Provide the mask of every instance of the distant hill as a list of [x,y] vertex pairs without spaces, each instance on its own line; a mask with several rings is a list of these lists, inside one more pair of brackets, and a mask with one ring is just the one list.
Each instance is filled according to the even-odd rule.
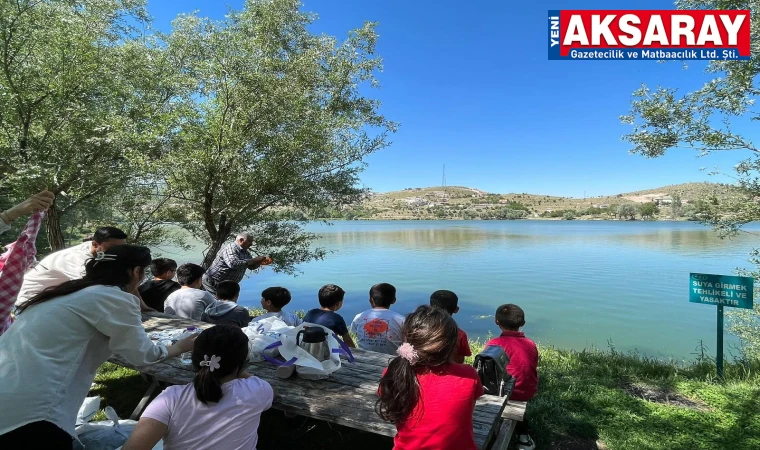
[[[372,194],[362,203],[346,210],[334,212],[337,216],[347,218],[380,219],[485,219],[521,218],[559,218],[569,211],[571,216],[590,219],[612,218],[619,205],[630,204],[637,206],[644,203],[653,202],[660,206],[657,218],[669,219],[672,212],[671,204],[674,197],[679,198],[687,211],[700,201],[708,201],[714,197],[720,200],[737,195],[736,189],[729,185],[703,182],[674,185],[634,192],[595,197],[579,198],[522,193],[489,193],[475,188],[460,186],[408,188],[400,191]],[[680,210],[674,217],[681,218]]]

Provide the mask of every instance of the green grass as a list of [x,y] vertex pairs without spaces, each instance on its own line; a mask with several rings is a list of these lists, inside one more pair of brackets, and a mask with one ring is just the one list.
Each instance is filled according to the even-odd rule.
[[[569,351],[540,346],[539,393],[529,402],[526,416],[538,449],[575,450],[606,448],[610,450],[675,450],[718,449],[745,450],[760,449],[760,364],[734,363],[726,365],[726,380],[723,384],[714,378],[715,366],[709,359],[688,363],[666,362],[614,351]],[[262,420],[259,449],[322,448],[333,450],[354,449],[360,446],[365,450],[390,449],[393,445],[389,439],[305,418],[288,419],[276,411],[269,411]],[[113,406],[122,418],[127,418],[147,387],[137,372],[106,363],[98,373],[92,394],[102,395],[105,404]],[[474,355],[483,348],[483,342],[470,343]],[[650,398],[657,393],[661,398],[651,401],[641,397],[642,390],[648,390],[643,397]],[[637,386],[637,391],[629,394],[630,386]]]
[[[248,308],[250,317],[257,317],[267,313],[267,311],[262,308]],[[296,310],[292,312],[298,317],[302,319],[306,315],[306,311],[304,310]]]
[[[715,366],[709,361],[682,364],[658,361],[631,354],[597,351],[575,352],[542,347],[539,368],[539,393],[529,404],[526,416],[533,429],[539,448],[562,448],[568,443],[586,443],[573,448],[596,448],[592,444],[599,439],[611,450],[660,449],[664,450],[725,449],[760,449],[760,378],[756,374],[760,365],[731,364],[726,366],[726,383],[718,383],[714,376]],[[628,392],[624,387],[632,385],[658,391],[670,400],[681,400],[675,404],[650,401]]]

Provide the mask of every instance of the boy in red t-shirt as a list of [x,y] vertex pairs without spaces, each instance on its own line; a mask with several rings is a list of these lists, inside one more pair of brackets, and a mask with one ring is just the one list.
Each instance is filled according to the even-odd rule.
[[[438,307],[445,310],[452,316],[459,311],[457,295],[453,292],[448,290],[439,290],[430,295],[430,306]],[[460,328],[458,330],[458,337],[456,350],[453,356],[455,362],[460,364],[464,363],[465,357],[472,355],[471,351],[466,333]]]
[[[510,398],[519,401],[528,401],[536,394],[538,385],[538,375],[537,371],[538,359],[537,345],[518,330],[525,325],[524,311],[518,306],[513,304],[505,304],[498,308],[495,315],[495,322],[502,331],[501,335],[489,341],[486,346],[496,345],[502,347],[509,358],[509,362],[506,368],[507,372],[516,379],[514,388]],[[530,436],[528,427],[525,422],[518,422],[516,429],[519,439],[518,450],[531,450],[535,448],[535,444]]]

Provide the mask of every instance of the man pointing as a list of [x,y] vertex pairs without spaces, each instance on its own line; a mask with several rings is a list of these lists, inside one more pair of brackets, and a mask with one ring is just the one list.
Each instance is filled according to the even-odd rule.
[[224,246],[219,252],[211,265],[205,273],[202,279],[202,283],[205,289],[216,297],[216,286],[223,281],[231,281],[239,283],[242,279],[247,269],[253,270],[263,265],[271,263],[271,259],[266,256],[261,256],[253,257],[249,251],[253,243],[253,236],[249,233],[241,233],[236,236],[236,241]]

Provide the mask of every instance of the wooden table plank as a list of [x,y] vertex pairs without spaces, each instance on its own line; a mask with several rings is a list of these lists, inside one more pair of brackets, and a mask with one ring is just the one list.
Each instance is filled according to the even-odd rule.
[[524,420],[524,416],[527,406],[527,402],[523,401],[519,401],[509,400],[506,404],[502,413],[501,417],[506,420],[513,420],[521,422]]
[[498,433],[494,442],[492,446],[489,450],[507,450],[512,435],[515,429],[516,425],[516,421],[512,420],[506,419],[500,425]]
[[[335,423],[357,429],[387,436],[394,436],[396,432],[395,426],[380,419],[375,412],[374,406],[377,399],[377,386],[383,370],[393,356],[352,348],[355,359],[354,365],[344,361],[340,369],[325,380],[304,380],[296,376],[286,380],[275,377],[276,367],[268,362],[249,363],[247,371],[270,383],[275,391],[274,408],[308,417]],[[486,395],[477,400],[473,418],[475,438],[478,448],[484,449],[498,433],[504,406],[504,398]],[[160,381],[171,384],[186,384],[192,382],[194,374],[191,366],[183,364],[178,358],[168,359],[160,364],[136,368],[117,356],[111,359],[114,363],[135,369]],[[214,325],[157,313],[143,314],[143,323],[147,332],[151,332],[195,326],[204,329]],[[507,414],[511,417],[519,414],[519,405],[509,409]]]

